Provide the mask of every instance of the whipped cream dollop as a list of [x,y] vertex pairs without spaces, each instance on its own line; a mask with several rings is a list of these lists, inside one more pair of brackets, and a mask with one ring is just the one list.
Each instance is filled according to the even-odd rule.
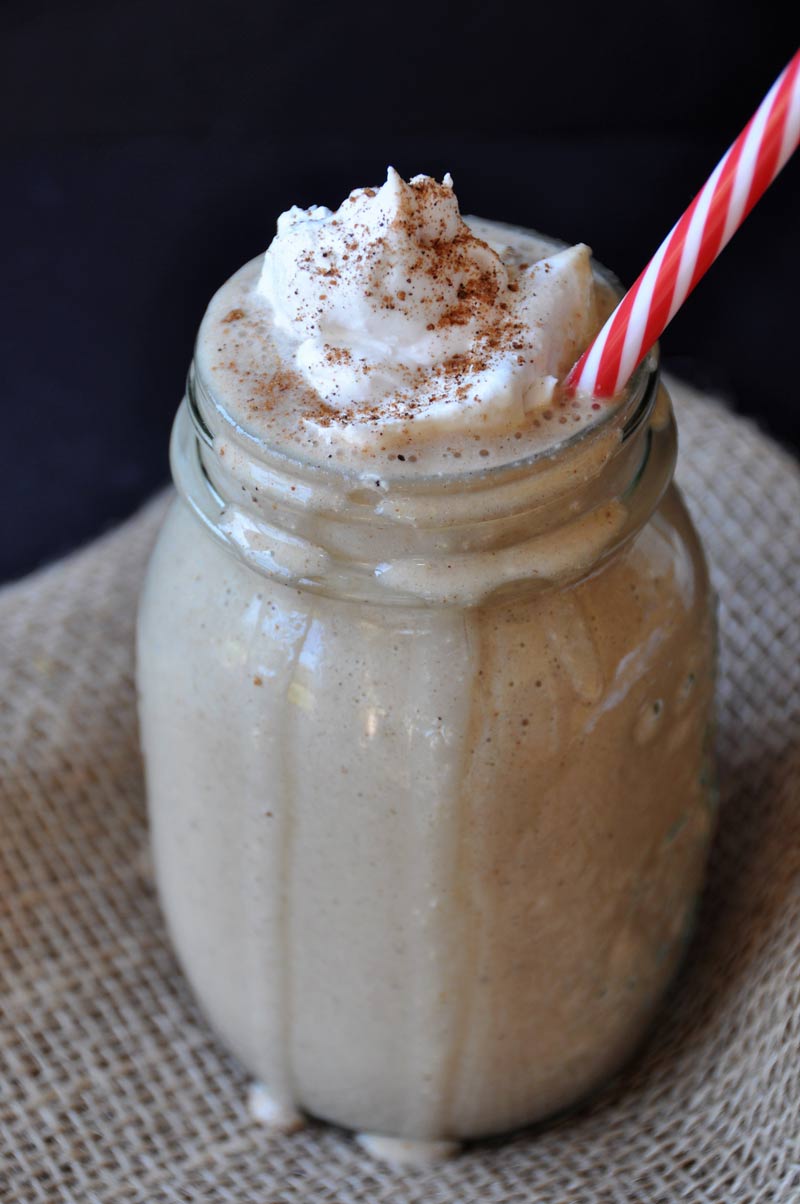
[[306,406],[301,421],[325,439],[358,443],[408,433],[410,423],[419,437],[473,428],[487,434],[522,427],[534,412],[548,408],[560,382],[597,327],[596,295],[589,248],[582,244],[534,258],[530,253],[536,242],[503,237],[505,226],[462,217],[449,175],[441,183],[422,174],[406,182],[391,167],[383,187],[355,189],[336,212],[324,207],[293,208],[279,217],[277,235],[266,252],[254,292],[255,301],[268,310],[281,360],[319,399],[319,406]]

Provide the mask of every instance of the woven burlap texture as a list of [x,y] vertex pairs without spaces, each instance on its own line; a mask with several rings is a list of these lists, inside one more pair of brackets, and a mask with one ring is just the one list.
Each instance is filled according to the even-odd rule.
[[395,1171],[371,1160],[348,1134],[320,1123],[292,1136],[272,1136],[247,1117],[245,1075],[208,1031],[167,944],[149,870],[132,667],[134,613],[144,566],[164,508],[163,497],[115,532],[85,550],[0,592],[2,679],[0,808],[2,1035],[0,1200],[155,1203],[169,1201],[437,1204],[610,1204],[623,1201],[687,1201],[693,1204],[800,1200],[800,475],[796,463],[749,424],[683,387],[675,387],[682,446],[679,477],[705,542],[720,600],[719,743],[723,810],[698,929],[685,966],[647,1046],[622,1076],[593,1103],[549,1128],[475,1146],[454,1161],[424,1172]]

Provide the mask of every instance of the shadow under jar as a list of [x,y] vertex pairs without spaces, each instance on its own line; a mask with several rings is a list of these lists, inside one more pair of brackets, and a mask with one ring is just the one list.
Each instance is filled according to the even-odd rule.
[[713,618],[703,554],[672,477],[676,445],[671,406],[652,358],[638,373],[623,404],[548,454],[480,473],[370,482],[282,456],[237,427],[194,370],[173,431],[172,464],[178,491],[152,558],[141,604],[138,649],[141,722],[158,884],[174,947],[212,1026],[265,1090],[275,1120],[288,1121],[298,1109],[382,1138],[434,1144],[494,1134],[538,1120],[579,1100],[615,1071],[639,1041],[681,957],[701,883],[713,818],[709,733],[713,686]]

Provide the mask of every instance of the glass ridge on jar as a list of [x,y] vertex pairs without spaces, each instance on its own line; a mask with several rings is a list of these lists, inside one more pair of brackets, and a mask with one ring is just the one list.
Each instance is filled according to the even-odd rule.
[[713,687],[713,619],[706,568],[696,535],[672,479],[676,448],[672,409],[653,356],[637,373],[624,403],[556,449],[507,466],[446,476],[366,480],[277,453],[234,422],[193,367],[173,432],[172,465],[178,492],[156,546],[141,600],[138,647],[141,726],[159,891],[174,947],[212,1026],[266,1091],[276,1120],[301,1110],[366,1133],[418,1142],[452,1142],[507,1131],[562,1110],[608,1079],[639,1043],[680,960],[701,884],[713,819],[709,735]]

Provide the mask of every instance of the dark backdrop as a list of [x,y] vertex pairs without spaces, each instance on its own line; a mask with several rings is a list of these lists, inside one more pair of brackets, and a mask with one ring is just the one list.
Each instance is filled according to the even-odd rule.
[[[388,162],[406,174],[452,172],[464,209],[585,242],[625,280],[635,276],[796,48],[790,6],[756,0],[675,0],[671,3],[399,3],[292,4],[155,0],[66,3],[7,0],[0,8],[0,91],[4,255],[2,272],[3,532],[0,579],[23,573],[122,518],[167,477],[166,440],[207,296],[232,270],[268,244],[278,212],[292,203],[335,205],[355,186],[382,181]],[[800,445],[796,332],[800,171],[791,163],[666,334],[662,345],[668,367],[724,395],[787,444]]]

